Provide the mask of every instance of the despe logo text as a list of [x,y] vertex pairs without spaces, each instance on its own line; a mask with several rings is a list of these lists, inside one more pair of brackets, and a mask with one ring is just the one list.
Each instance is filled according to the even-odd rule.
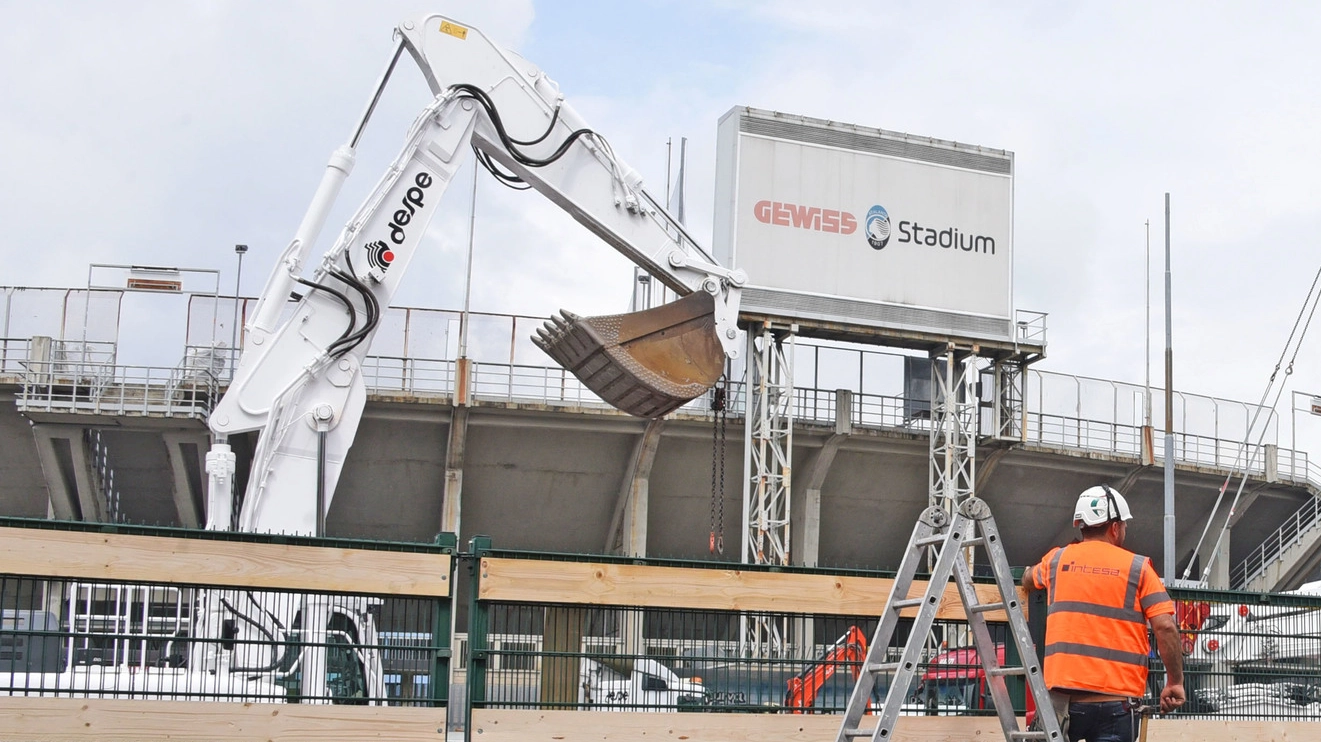
[[[892,226],[891,216],[883,206],[878,204],[870,207],[864,221],[863,234],[871,247],[879,251],[886,247],[896,231],[898,235],[896,242],[902,244],[914,244],[988,255],[996,255],[996,245],[993,237],[965,232],[956,226],[935,227],[904,219]],[[858,219],[846,210],[803,205],[762,199],[753,206],[753,214],[757,221],[774,226],[792,227],[846,235],[850,235],[857,231]]]
[[[396,245],[402,245],[407,236],[406,226],[410,224],[417,212],[425,206],[425,192],[433,182],[433,177],[423,170],[414,177],[414,185],[409,187],[401,199],[398,208],[392,215],[391,221],[387,223],[390,241]],[[394,260],[395,254],[384,240],[376,240],[365,245],[368,262],[372,268],[382,271],[386,270]]]
[[388,225],[390,232],[390,240],[396,244],[402,244],[406,235],[403,227],[409,224],[416,210],[423,207],[424,192],[432,183],[432,176],[425,172],[419,172],[415,178],[415,186],[408,188],[400,203],[402,207],[394,212],[392,221]]

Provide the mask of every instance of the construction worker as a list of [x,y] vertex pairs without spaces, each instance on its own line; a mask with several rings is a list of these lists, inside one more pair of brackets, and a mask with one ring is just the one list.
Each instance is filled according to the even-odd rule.
[[1160,696],[1160,711],[1166,714],[1184,703],[1181,643],[1174,619],[1175,607],[1147,558],[1123,549],[1130,509],[1122,495],[1106,484],[1087,489],[1077,498],[1073,525],[1081,529],[1081,541],[1050,550],[1039,563],[1026,570],[1021,584],[1029,590],[1047,590],[1048,614],[1045,647],[1045,680],[1058,716],[1070,742],[1132,742],[1138,734],[1140,698],[1145,695],[1150,647],[1147,631],[1149,622],[1167,674]]

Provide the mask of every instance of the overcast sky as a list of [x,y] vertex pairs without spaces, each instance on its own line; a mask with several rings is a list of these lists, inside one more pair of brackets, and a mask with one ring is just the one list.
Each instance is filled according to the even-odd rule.
[[[330,153],[346,139],[393,47],[391,29],[402,20],[435,10],[468,22],[545,69],[587,120],[662,194],[667,138],[689,137],[688,222],[703,240],[711,233],[716,120],[734,105],[747,105],[1005,149],[1015,153],[1015,306],[1049,313],[1048,370],[1142,383],[1144,375],[1144,222],[1151,221],[1153,377],[1161,379],[1163,193],[1172,193],[1176,386],[1189,392],[1256,401],[1321,262],[1319,181],[1321,112],[1321,3],[1024,3],[699,1],[569,2],[237,2],[28,2],[0,0],[0,219],[4,225],[0,285],[85,286],[89,262],[155,264],[220,269],[223,291],[233,291],[235,243],[248,243],[241,292],[254,296],[297,225]],[[545,315],[563,306],[588,315],[626,309],[631,266],[538,196],[508,192],[486,177],[479,185],[472,304],[475,310]],[[470,180],[460,175],[395,303],[456,309],[461,304]],[[406,60],[363,141],[357,170],[322,238],[321,252],[396,151],[409,124],[431,95]],[[1291,387],[1321,394],[1321,345],[1314,337],[1299,356]]]

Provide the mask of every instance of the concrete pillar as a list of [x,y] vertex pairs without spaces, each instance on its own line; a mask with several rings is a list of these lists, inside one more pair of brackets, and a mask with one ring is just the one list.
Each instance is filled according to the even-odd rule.
[[808,476],[805,484],[801,547],[796,550],[799,556],[798,563],[804,566],[816,566],[819,562],[822,487],[840,447],[852,432],[853,406],[853,394],[851,390],[841,389],[835,391],[835,425],[833,434],[826,440],[807,465]]
[[[812,458],[806,468],[808,473],[803,497],[804,509],[801,528],[793,529],[802,534],[801,546],[793,551],[800,565],[812,567],[817,566],[820,558],[822,487],[840,447],[853,432],[853,394],[851,390],[839,389],[835,391],[836,402],[834,431]],[[814,622],[809,618],[793,621],[792,631],[800,657],[815,657],[815,641]]]
[[468,406],[456,406],[451,415],[450,426],[446,454],[445,474],[440,531],[453,533],[457,536],[460,532],[462,503],[462,485],[469,412]]
[[209,435],[199,432],[176,431],[163,433],[162,438],[168,454],[172,472],[172,492],[181,525],[186,528],[199,528],[206,522],[202,504],[207,500],[205,469],[205,457],[209,447]]
[[1208,578],[1209,588],[1226,590],[1230,588],[1229,577],[1231,567],[1230,558],[1230,549],[1232,530],[1227,528],[1215,553],[1215,560]]
[[51,513],[56,519],[104,522],[108,509],[104,495],[96,485],[97,480],[85,437],[86,432],[83,426],[42,423],[32,426],[40,463],[50,496]]
[[645,558],[647,550],[647,524],[649,508],[649,480],[665,422],[659,418],[648,422],[646,427],[635,443],[628,468],[623,478],[605,545],[605,552]]

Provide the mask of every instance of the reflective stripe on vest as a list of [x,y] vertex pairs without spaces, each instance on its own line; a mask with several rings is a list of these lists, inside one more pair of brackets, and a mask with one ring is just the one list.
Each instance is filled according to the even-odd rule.
[[1141,600],[1141,608],[1144,613],[1150,607],[1159,603],[1172,600],[1166,591],[1161,591],[1147,596]]
[[1127,588],[1123,605],[1124,608],[1135,608],[1141,574],[1146,561],[1145,557],[1138,555],[1134,555],[1129,568]]
[[1118,608],[1079,601],[1058,601],[1050,605],[1048,609],[1048,615],[1065,612],[1080,613],[1142,624],[1146,623],[1145,614],[1140,611],[1127,608]]
[[1056,587],[1058,583],[1058,568],[1065,549],[1060,547],[1056,552],[1050,563],[1050,587],[1048,601],[1050,604],[1054,604],[1055,600]]
[[1143,654],[1122,651],[1104,647],[1099,647],[1080,643],[1059,642],[1045,646],[1045,655],[1049,657],[1058,653],[1064,653],[1089,657],[1127,664],[1136,665],[1146,668],[1147,664],[1147,657]]

